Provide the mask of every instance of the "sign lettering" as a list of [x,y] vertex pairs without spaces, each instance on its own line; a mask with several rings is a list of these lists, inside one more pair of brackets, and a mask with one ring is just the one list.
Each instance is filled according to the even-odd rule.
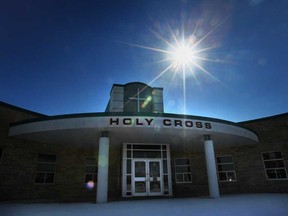
[[[197,128],[202,129],[200,128],[207,129],[212,129],[212,125],[210,122],[198,121],[182,119],[172,119],[166,118],[158,122],[165,128],[171,127],[180,128]],[[142,118],[136,117],[138,118],[128,117],[123,118],[115,117],[111,117],[110,120],[110,126],[122,126],[120,125],[129,126],[133,126],[133,125],[138,127],[145,126],[153,126],[154,118]]]

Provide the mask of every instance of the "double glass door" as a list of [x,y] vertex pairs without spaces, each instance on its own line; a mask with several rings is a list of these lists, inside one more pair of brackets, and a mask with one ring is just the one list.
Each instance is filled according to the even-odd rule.
[[135,159],[133,160],[132,161],[132,194],[135,196],[154,196],[163,195],[163,178],[162,161],[159,159]]

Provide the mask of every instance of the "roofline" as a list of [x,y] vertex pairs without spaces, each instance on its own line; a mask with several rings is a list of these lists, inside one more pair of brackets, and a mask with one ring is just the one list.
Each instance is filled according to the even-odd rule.
[[15,126],[23,124],[36,122],[41,121],[56,120],[72,118],[83,118],[87,117],[116,116],[126,116],[139,117],[143,116],[156,117],[180,118],[185,119],[196,119],[204,121],[214,121],[214,122],[227,124],[243,128],[248,130],[256,134],[257,136],[257,133],[253,130],[247,127],[242,125],[242,124],[229,121],[215,118],[199,116],[181,114],[165,113],[143,113],[123,112],[100,112],[96,113],[88,113],[70,114],[51,116],[46,116],[41,118],[31,119],[15,122],[11,123],[10,126]]
[[6,103],[2,101],[0,101],[0,105],[7,107],[11,109],[17,110],[18,111],[27,113],[35,115],[44,117],[48,117],[47,115],[40,113],[28,110],[29,109],[26,109],[16,106]]
[[270,120],[276,119],[286,116],[288,117],[288,112],[280,114],[279,114],[267,117],[265,117],[257,119],[250,120],[246,121],[238,122],[239,124],[243,124],[256,122]]
[[163,88],[161,87],[152,87],[149,85],[143,82],[138,82],[134,81],[136,82],[131,82],[124,84],[113,84],[110,91],[110,96],[112,91],[112,90],[114,87],[115,86],[124,87],[131,84],[139,84],[147,86],[145,88],[149,87],[153,89],[162,89],[163,91]]

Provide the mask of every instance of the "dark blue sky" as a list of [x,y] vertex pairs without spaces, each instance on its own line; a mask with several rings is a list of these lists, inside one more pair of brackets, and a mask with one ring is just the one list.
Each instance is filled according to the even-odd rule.
[[248,120],[287,112],[288,108],[288,58],[288,18],[287,13],[288,1],[284,0],[273,1],[263,0],[213,0],[209,1],[151,0],[105,0],[101,1],[51,0],[10,0],[0,2],[0,100],[18,106],[34,111],[50,115],[91,112],[103,112],[107,104],[111,87],[114,83],[123,84],[134,81],[149,83],[154,87],[163,87],[165,112],[174,113],[183,113],[183,78],[181,73],[174,75],[173,71],[169,71],[152,83],[150,82],[168,66],[169,62],[161,62],[164,56],[160,53],[140,48],[132,44],[165,49],[165,43],[159,39],[158,35],[171,42],[171,29],[176,36],[184,29],[187,37],[195,30],[196,22],[198,26],[196,34],[198,40],[221,23],[210,35],[201,42],[201,48],[215,47],[202,53],[208,58],[215,61],[201,61],[201,66],[211,74],[214,78],[197,69],[186,75],[186,114],[214,117],[234,121]]

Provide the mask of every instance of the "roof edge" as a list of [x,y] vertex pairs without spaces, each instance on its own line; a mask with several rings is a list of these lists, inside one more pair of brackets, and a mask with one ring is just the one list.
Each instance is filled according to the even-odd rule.
[[288,117],[288,112],[280,114],[278,114],[271,116],[260,118],[246,121],[238,122],[239,124],[243,124],[256,122],[270,120],[276,119],[286,116]]
[[2,101],[0,101],[0,105],[7,107],[11,109],[16,110],[18,111],[27,113],[35,115],[42,117],[48,117],[47,115],[40,113],[28,110],[29,109],[26,109],[13,105],[6,103]]

